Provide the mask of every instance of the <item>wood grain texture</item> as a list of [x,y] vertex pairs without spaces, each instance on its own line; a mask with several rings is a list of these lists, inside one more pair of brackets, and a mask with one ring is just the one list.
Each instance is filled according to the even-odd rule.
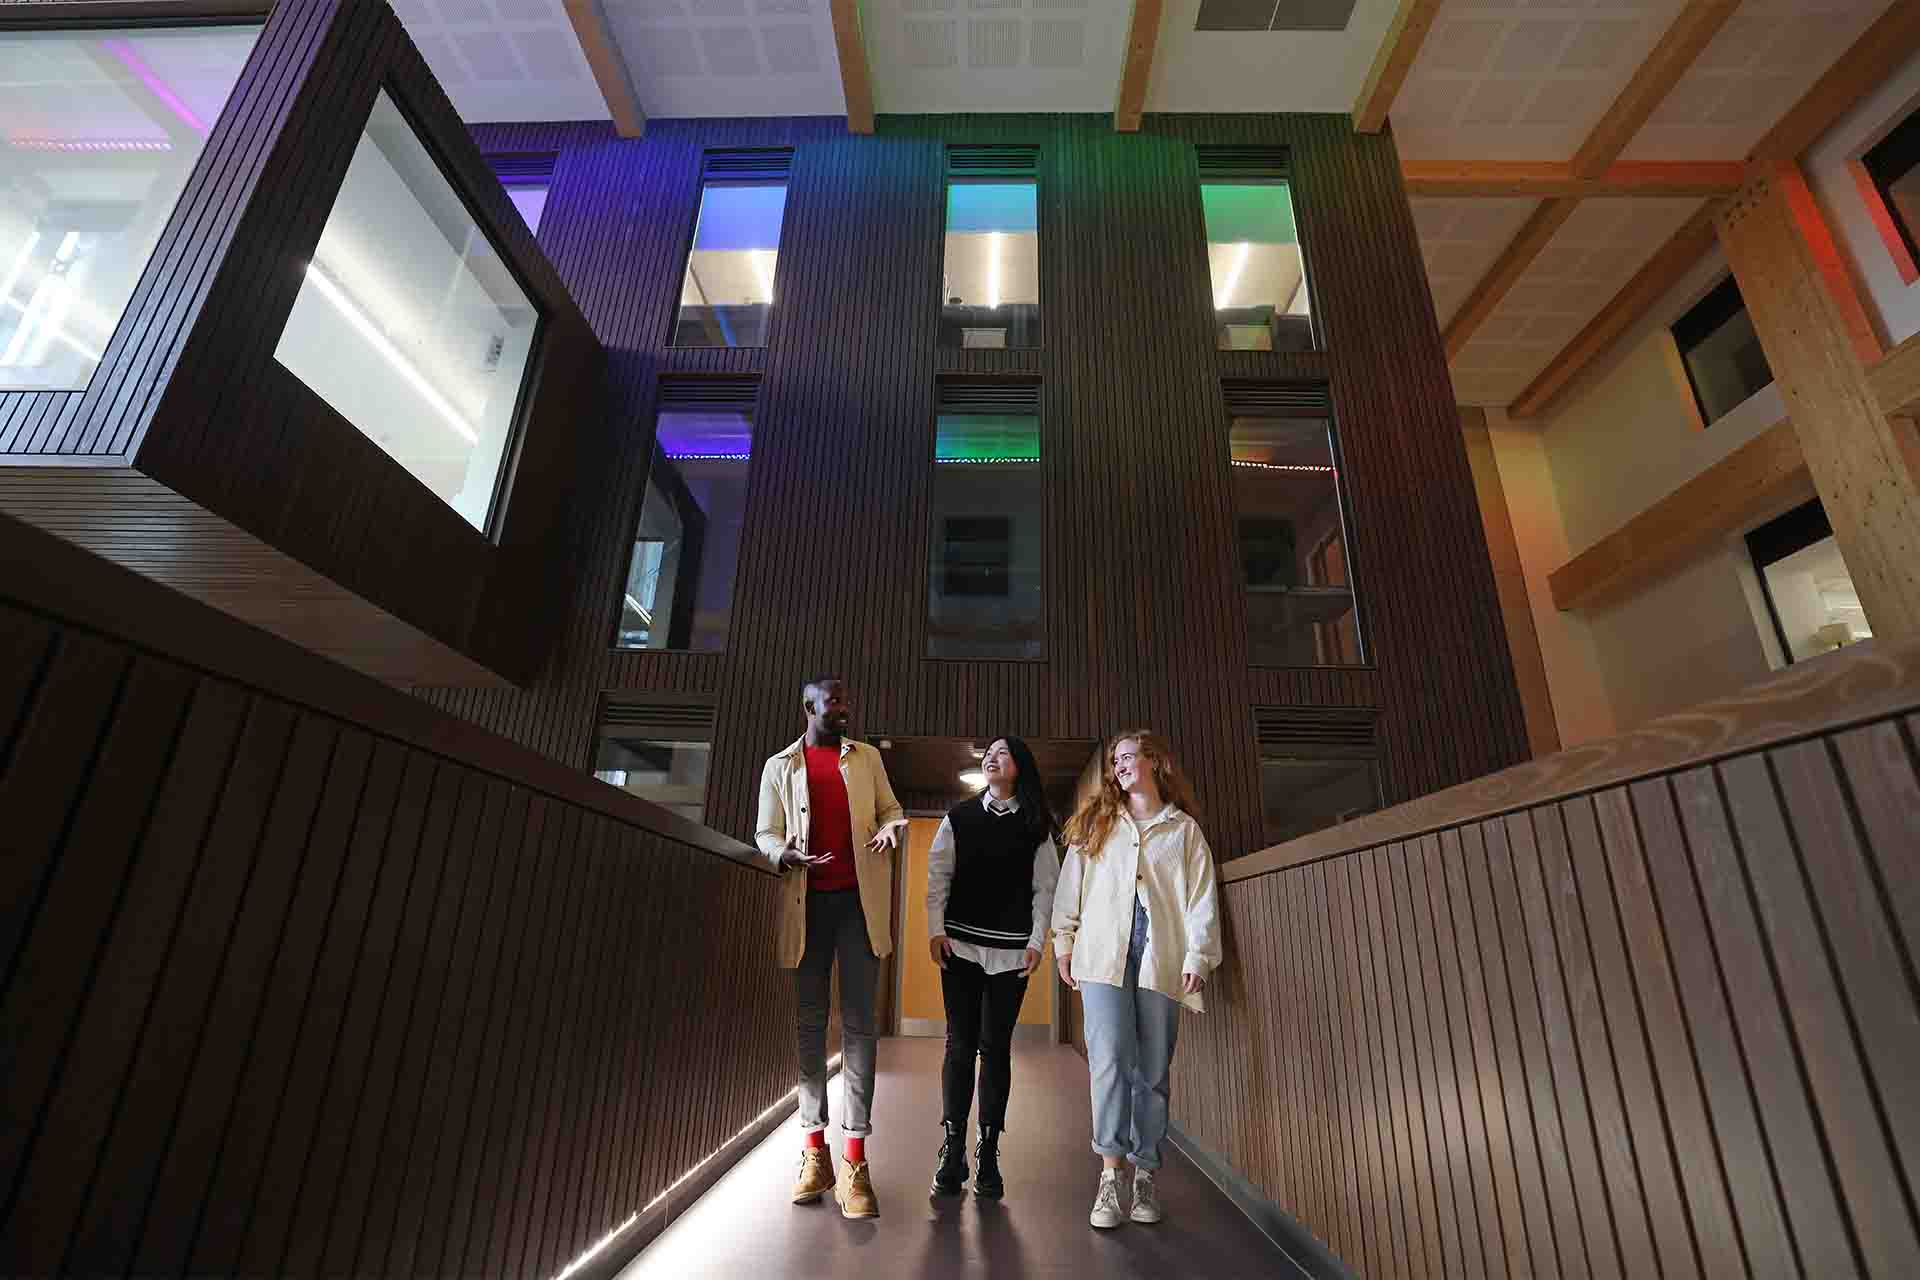
[[1675,18],[1571,159],[1571,169],[1577,177],[1595,177],[1614,163],[1738,7],[1741,0],[1686,0]]
[[1450,318],[1443,335],[1444,346],[1449,359],[1456,357],[1519,281],[1579,205],[1574,197],[1553,197],[1542,200]]
[[[200,598],[390,680],[489,684],[530,678],[539,666],[548,615],[569,571],[561,537],[567,497],[578,485],[575,424],[600,403],[600,347],[389,6],[289,0],[274,7],[136,286],[97,372],[84,393],[0,393],[0,502],[27,519],[61,523],[63,534]],[[275,349],[379,89],[398,102],[544,318],[517,434],[503,463],[508,475],[493,536],[475,529],[273,358]],[[117,502],[134,473],[147,482],[137,502]]]
[[1163,0],[1133,0],[1114,113],[1114,129],[1120,132],[1138,132],[1151,80],[1155,50],[1163,15]]
[[831,15],[844,98],[848,131],[859,134],[870,134],[874,131],[875,113],[873,87],[857,0],[830,0]]
[[[246,628],[191,601],[183,613],[141,607],[166,590],[101,561],[114,605],[196,646],[199,663],[98,630],[17,564],[27,550],[77,599],[94,596],[82,552],[13,524],[0,587],[0,649],[13,658],[0,682],[0,794],[9,816],[0,887],[0,1032],[8,1046],[9,1084],[0,1112],[0,1269],[10,1274],[551,1275],[789,1092],[791,998],[771,955],[779,882],[722,837],[677,825],[614,789],[582,779],[555,786],[550,762],[504,743],[473,751],[486,735],[357,675],[359,697],[341,701],[320,660],[276,642],[278,682],[251,683]],[[660,990],[689,992],[671,1018],[654,1010]],[[573,786],[620,798],[610,807],[568,799]],[[713,1036],[743,1050],[714,1059]]]
[[1357,133],[1377,133],[1386,126],[1392,106],[1441,8],[1441,0],[1400,0],[1352,111],[1353,127]]
[[[1231,941],[1204,1020],[1225,1030],[1184,1036],[1173,1067],[1176,1123],[1211,1150],[1233,1154],[1242,1172],[1360,1274],[1640,1277],[1850,1275],[1895,1278],[1911,1270],[1920,1224],[1910,1195],[1920,1148],[1913,880],[1920,808],[1918,680],[1860,722],[1772,719],[1774,737],[1758,736],[1707,763],[1650,762],[1640,774],[1562,798],[1530,795],[1498,815],[1459,817],[1433,833],[1358,842],[1263,872],[1235,863],[1222,890]],[[1277,1132],[1306,1150],[1330,1110],[1334,1177],[1317,1182],[1264,1137]],[[1280,1083],[1259,1094],[1256,1045],[1277,1043],[1296,1061],[1268,1068],[1333,1084],[1320,1093]]]
[[1767,167],[1784,162],[1797,162],[1810,147],[1862,99],[1882,85],[1920,46],[1920,7],[1898,2],[1888,5],[1885,11],[1775,124],[1746,157],[1750,166]]
[[[1251,718],[1220,706],[1282,705],[1379,707],[1387,796],[1402,799],[1514,761],[1527,750],[1485,540],[1391,139],[1354,136],[1340,117],[1146,116],[1141,132],[1119,138],[1102,119],[883,116],[875,138],[850,137],[836,120],[653,121],[644,140],[620,140],[603,124],[478,128],[482,151],[557,154],[540,242],[609,352],[610,408],[580,428],[592,478],[572,499],[577,580],[556,618],[555,651],[526,691],[431,688],[422,697],[579,769],[591,763],[597,702],[607,690],[650,690],[711,698],[718,708],[706,814],[718,830],[749,834],[759,765],[799,732],[798,683],[816,670],[838,670],[853,683],[856,729],[915,735],[1097,739],[1129,722],[1167,731],[1199,787],[1210,842],[1227,858],[1262,840]],[[1373,667],[1249,669],[1221,386],[1224,377],[1327,382],[1351,498],[1353,552]],[[956,372],[1040,377],[1046,652],[1043,662],[934,660],[923,657],[934,384]],[[706,372],[760,377],[750,488],[726,652],[611,652],[608,647],[649,457],[660,376]],[[1216,351],[1195,144],[1287,146],[1324,352]],[[998,143],[1038,147],[1042,303],[1050,345],[1031,351],[962,351],[937,345],[946,145]],[[793,147],[772,332],[766,349],[668,347],[705,149]],[[846,529],[846,551],[796,575],[796,531]],[[1114,578],[1108,546],[1117,528],[1136,530],[1142,559],[1131,581]]]
[[624,137],[638,137],[644,133],[646,118],[639,101],[630,70],[610,29],[603,0],[564,0],[566,14],[618,133]]

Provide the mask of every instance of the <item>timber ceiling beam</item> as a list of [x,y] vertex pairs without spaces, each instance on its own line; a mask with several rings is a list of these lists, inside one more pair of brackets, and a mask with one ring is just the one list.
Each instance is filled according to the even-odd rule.
[[1489,317],[1578,205],[1576,198],[1550,198],[1541,203],[1450,320],[1442,336],[1448,360],[1455,358],[1478,329]]
[[1114,127],[1117,132],[1137,132],[1141,125],[1163,13],[1163,0],[1134,0],[1115,108]]
[[831,0],[830,10],[843,88],[849,132],[857,134],[872,134],[875,129],[875,108],[871,75],[858,10],[858,0]]
[[[1799,158],[1802,153],[1920,48],[1920,3],[1898,3],[1888,9],[1785,114],[1746,159],[1749,172]],[[1691,219],[1538,376],[1509,408],[1510,416],[1524,418],[1541,414],[1588,363],[1599,357],[1713,245],[1712,203]],[[1888,413],[1897,416],[1920,409],[1909,404],[1906,410],[1887,405]]]
[[1374,60],[1352,113],[1353,126],[1357,133],[1377,133],[1385,126],[1390,110],[1441,7],[1441,0],[1401,0]]
[[619,135],[630,138],[642,137],[646,122],[629,68],[612,35],[602,0],[565,0],[565,10]]
[[1512,418],[1527,418],[1541,413],[1587,364],[1607,350],[1674,285],[1675,281],[1707,253],[1716,238],[1713,201],[1699,209],[1524,390],[1507,411]]
[[1594,177],[1576,177],[1570,164],[1553,162],[1463,161],[1406,161],[1402,163],[1403,180],[1409,196],[1442,197],[1698,197],[1731,194],[1744,182],[1745,166],[1740,162],[1616,162]]
[[[1690,0],[1615,102],[1591,130],[1568,167],[1575,178],[1597,178],[1615,164],[1624,149],[1739,4],[1741,0]],[[1576,207],[1578,196],[1548,197],[1449,323],[1445,335],[1448,357],[1453,358],[1491,314]]]

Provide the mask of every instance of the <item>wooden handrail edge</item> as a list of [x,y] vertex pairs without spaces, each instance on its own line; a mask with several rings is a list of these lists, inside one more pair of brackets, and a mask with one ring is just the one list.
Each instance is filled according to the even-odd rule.
[[1741,691],[1659,719],[1627,733],[1528,762],[1222,864],[1220,879],[1231,882],[1402,841],[1469,823],[1565,800],[1590,792],[1920,710],[1920,640],[1897,645],[1869,640],[1839,652],[1793,665]]
[[0,513],[0,599],[57,620],[91,630],[138,649],[319,713],[630,826],[768,875],[776,874],[754,848],[435,708],[415,697],[223,613],[12,516]]

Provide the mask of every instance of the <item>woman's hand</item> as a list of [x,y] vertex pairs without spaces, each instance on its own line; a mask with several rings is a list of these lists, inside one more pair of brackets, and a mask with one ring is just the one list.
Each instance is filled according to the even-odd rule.
[[1062,981],[1069,987],[1077,990],[1077,984],[1071,974],[1071,953],[1059,955],[1057,959],[1058,972]]
[[1024,965],[1022,972],[1022,978],[1030,978],[1040,965],[1041,959],[1041,952],[1031,947],[1025,948]]
[[939,969],[943,970],[947,969],[946,958],[952,954],[950,939],[945,935],[939,935],[930,938],[929,943],[930,954],[933,962]]
[[1187,994],[1198,994],[1207,980],[1198,974],[1188,972],[1183,974],[1182,981],[1182,991]]

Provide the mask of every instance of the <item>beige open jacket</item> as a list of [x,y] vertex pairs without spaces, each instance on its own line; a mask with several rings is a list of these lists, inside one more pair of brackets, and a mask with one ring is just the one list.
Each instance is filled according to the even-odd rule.
[[[867,744],[843,738],[839,766],[847,789],[860,897],[874,954],[883,958],[891,953],[891,910],[893,895],[892,852],[869,852],[868,843],[879,829],[906,819],[890,785],[879,750]],[[808,791],[803,737],[766,761],[760,785],[756,839],[757,848],[777,868],[790,835],[805,840],[809,832]],[[798,967],[805,951],[807,875],[805,866],[782,870],[782,904],[777,941],[778,964],[787,968]]]

